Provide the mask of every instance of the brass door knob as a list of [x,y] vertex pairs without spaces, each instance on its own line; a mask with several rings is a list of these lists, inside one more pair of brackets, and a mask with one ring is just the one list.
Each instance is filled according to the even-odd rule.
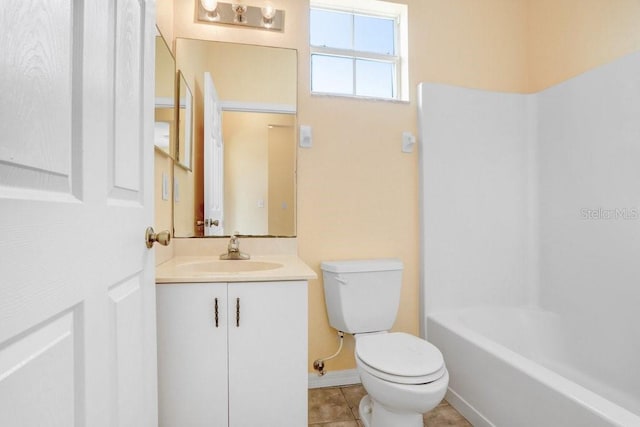
[[145,240],[147,248],[152,248],[154,243],[158,243],[164,246],[168,246],[171,239],[171,233],[167,230],[162,231],[156,234],[153,227],[147,227],[145,234]]
[[196,221],[196,225],[200,227],[203,226],[209,227],[218,226],[220,221],[208,218],[203,221],[201,220]]

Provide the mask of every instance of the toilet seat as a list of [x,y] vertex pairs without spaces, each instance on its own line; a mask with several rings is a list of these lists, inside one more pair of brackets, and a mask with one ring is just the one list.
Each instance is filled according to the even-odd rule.
[[427,341],[406,333],[390,333],[386,334],[376,334],[357,337],[355,354],[360,366],[372,375],[386,381],[402,384],[423,384],[435,381],[442,377],[446,370],[442,354],[437,348]]

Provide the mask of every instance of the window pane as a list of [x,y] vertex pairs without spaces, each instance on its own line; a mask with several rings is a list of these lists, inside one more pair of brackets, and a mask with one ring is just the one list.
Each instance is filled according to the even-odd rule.
[[336,12],[323,10],[311,9],[310,16],[310,44],[313,46],[321,46],[345,49],[352,49],[353,15],[345,13]]
[[382,98],[394,98],[394,92],[393,63],[364,60],[356,60],[356,95],[361,96],[377,97]]
[[354,35],[355,43],[355,50],[391,55],[395,55],[395,24],[394,20],[387,18],[382,18],[367,16],[355,15],[355,31]]
[[344,94],[352,95],[354,93],[353,88],[353,58],[336,57],[323,55],[312,55],[311,72],[312,76],[311,89],[314,92]]

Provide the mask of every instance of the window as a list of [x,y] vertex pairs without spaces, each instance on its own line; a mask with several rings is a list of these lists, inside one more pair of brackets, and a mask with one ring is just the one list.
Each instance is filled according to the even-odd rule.
[[406,38],[407,5],[371,0],[353,0],[349,1],[329,0],[311,2],[310,20],[311,88],[312,93],[343,95],[347,96],[402,100],[408,100],[407,46]]

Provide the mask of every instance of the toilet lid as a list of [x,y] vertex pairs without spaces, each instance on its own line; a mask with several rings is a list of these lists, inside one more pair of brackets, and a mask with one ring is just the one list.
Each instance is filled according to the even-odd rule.
[[[377,376],[372,370],[385,374],[384,377],[404,377],[396,382],[405,382],[411,378],[420,377],[422,383],[432,381],[441,377],[445,370],[443,356],[438,349],[427,341],[406,333],[390,333],[386,334],[378,334],[358,337],[356,344],[356,356],[369,367],[368,371]],[[415,384],[419,382],[409,381]]]

